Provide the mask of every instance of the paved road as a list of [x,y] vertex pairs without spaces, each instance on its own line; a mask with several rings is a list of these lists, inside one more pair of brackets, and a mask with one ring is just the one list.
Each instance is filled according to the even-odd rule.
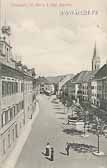
[[[79,135],[80,131],[71,132],[69,131],[71,126],[66,126],[65,123],[65,116],[63,108],[64,107],[60,104],[56,104],[52,103],[52,99],[50,99],[46,96],[40,96],[40,112],[33,125],[33,127],[29,137],[25,144],[20,156],[18,160],[15,168],[91,168],[107,168],[107,156],[102,157],[98,157],[94,156],[91,152],[83,151],[78,150],[78,144],[82,144],[85,146],[89,145],[93,145],[96,148],[97,140],[95,135],[90,135],[88,139],[87,138],[83,138]],[[55,150],[55,161],[52,162],[45,158],[43,154],[41,153],[45,150],[45,146],[47,142],[49,142],[54,146]],[[72,143],[74,148],[71,149],[69,157],[65,155],[64,146],[67,141],[71,142]],[[103,150],[106,154],[107,152],[107,139],[106,139],[102,137],[100,139],[101,146],[101,150]]]

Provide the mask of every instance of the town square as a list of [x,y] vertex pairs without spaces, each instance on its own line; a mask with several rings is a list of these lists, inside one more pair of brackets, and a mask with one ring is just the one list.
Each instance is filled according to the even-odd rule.
[[0,168],[107,168],[107,25],[106,21],[107,11],[107,1],[102,2],[99,0],[92,0],[88,1],[84,0],[79,1],[75,0],[69,0],[66,2],[63,0],[32,1],[28,0],[19,1],[9,0],[0,0]]

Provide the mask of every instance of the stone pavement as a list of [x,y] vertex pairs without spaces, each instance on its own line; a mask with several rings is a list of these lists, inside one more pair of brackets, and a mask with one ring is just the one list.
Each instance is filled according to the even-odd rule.
[[[86,138],[81,137],[81,132],[76,129],[72,130],[72,126],[70,125],[66,125],[66,116],[65,111],[62,104],[57,101],[56,102],[56,103],[53,102],[52,97],[47,97],[49,96],[42,95],[39,100],[40,104],[40,111],[37,119],[36,122],[34,122],[32,131],[31,131],[30,135],[25,144],[18,160],[16,164],[15,168],[66,168],[64,167],[71,168],[107,168],[107,155],[106,155],[102,157],[98,157],[92,154],[93,149],[95,149],[96,151],[97,143],[97,139],[96,135],[90,134],[90,136]],[[55,159],[53,162],[46,158],[43,154],[45,151],[46,143],[50,141],[50,145],[54,147],[55,155]],[[107,154],[107,140],[104,136],[100,136],[100,150]],[[71,144],[70,156],[68,157],[65,152],[65,143],[68,142]]]
[[22,133],[18,139],[16,143],[16,145],[12,152],[11,151],[10,155],[5,161],[0,168],[14,168],[19,156],[20,156],[20,154],[27,139],[32,129],[32,126],[39,112],[39,103],[37,102],[36,106],[36,110],[33,115],[32,120],[29,120],[29,121],[25,127],[23,128]]

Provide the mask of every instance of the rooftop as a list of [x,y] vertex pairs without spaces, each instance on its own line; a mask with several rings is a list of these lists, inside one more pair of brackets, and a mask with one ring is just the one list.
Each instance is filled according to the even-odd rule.
[[93,78],[93,74],[94,75],[92,71],[81,71],[81,72],[77,74],[73,77],[72,82],[78,83],[85,82],[86,82]]
[[105,77],[107,77],[107,64],[105,64],[96,72],[94,80],[95,79],[101,79]]

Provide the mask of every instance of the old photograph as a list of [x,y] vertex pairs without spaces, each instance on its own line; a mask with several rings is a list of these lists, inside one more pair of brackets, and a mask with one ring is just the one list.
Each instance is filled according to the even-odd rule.
[[0,0],[0,168],[107,168],[107,20],[107,0],[21,0]]

